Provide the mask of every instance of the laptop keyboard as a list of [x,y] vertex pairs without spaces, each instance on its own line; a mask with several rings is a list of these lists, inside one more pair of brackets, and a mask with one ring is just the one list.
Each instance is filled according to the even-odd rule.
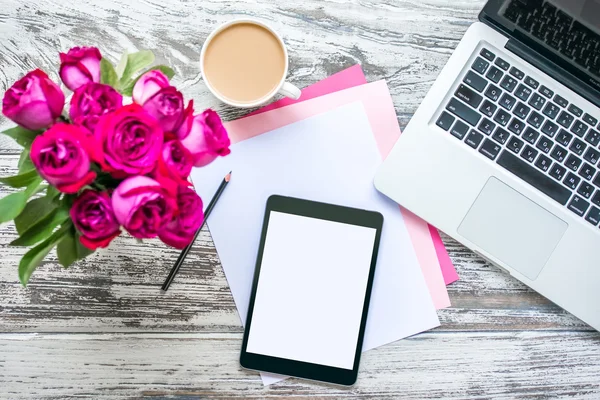
[[540,6],[531,6],[521,0],[511,0],[504,12],[506,18],[524,30],[573,61],[600,78],[600,36],[548,2],[546,1]]
[[595,226],[600,225],[600,132],[599,115],[592,115],[576,104],[571,104],[555,90],[544,85],[484,47],[474,61],[436,122],[438,126],[482,155],[488,158]]

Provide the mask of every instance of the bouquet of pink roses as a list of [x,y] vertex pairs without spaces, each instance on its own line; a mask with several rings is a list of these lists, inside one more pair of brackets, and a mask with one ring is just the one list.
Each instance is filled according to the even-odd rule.
[[[99,247],[106,247],[124,229],[137,239],[159,237],[165,244],[178,248],[188,245],[203,222],[202,201],[190,186],[188,177],[192,168],[207,165],[217,157],[229,154],[230,141],[218,115],[210,109],[194,116],[192,100],[185,106],[183,96],[169,81],[175,73],[167,66],[148,67],[155,59],[150,51],[124,54],[116,68],[95,48],[75,47],[65,54],[61,53],[59,75],[65,86],[73,92],[67,112],[63,112],[66,94],[40,69],[30,72],[8,89],[3,98],[3,114],[19,125],[1,133],[12,137],[23,149],[18,165],[18,175],[0,179],[1,183],[21,190],[0,199],[0,223],[14,220],[19,237],[10,244],[16,246],[33,246],[22,258],[19,265],[19,279],[26,286],[32,272],[55,246],[59,262],[65,267],[91,254]],[[132,97],[132,103],[125,106],[123,96]]]

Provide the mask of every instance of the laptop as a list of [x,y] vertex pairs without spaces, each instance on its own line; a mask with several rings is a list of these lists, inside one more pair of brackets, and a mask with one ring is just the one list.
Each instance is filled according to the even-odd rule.
[[388,157],[375,175],[377,189],[593,327],[600,329],[600,0],[490,0],[485,6],[476,22],[468,30]]

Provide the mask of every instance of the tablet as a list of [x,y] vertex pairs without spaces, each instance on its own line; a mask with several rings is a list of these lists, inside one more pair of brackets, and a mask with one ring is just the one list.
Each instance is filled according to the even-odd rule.
[[261,236],[240,359],[241,365],[245,368],[350,386],[356,381],[383,221],[381,213],[274,195],[268,199]]

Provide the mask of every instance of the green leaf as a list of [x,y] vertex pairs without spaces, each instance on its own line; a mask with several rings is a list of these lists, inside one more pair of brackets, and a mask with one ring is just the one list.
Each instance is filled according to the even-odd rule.
[[25,148],[29,148],[34,140],[41,132],[39,131],[32,131],[24,128],[20,126],[17,126],[6,130],[0,133],[8,136],[12,138],[20,145]]
[[155,57],[151,51],[143,50],[138,52],[129,54],[127,56],[127,62],[122,75],[120,81],[121,87],[130,80],[135,73],[148,66],[153,62]]
[[101,83],[106,84],[112,87],[116,87],[118,83],[118,77],[116,72],[112,64],[106,58],[102,58],[100,62],[101,76]]
[[63,240],[58,244],[57,251],[58,258],[60,263],[65,269],[78,260],[82,259],[93,253],[94,251],[89,249],[82,245],[79,239],[80,235],[73,227],[65,236]]
[[47,217],[58,207],[51,197],[45,196],[46,197],[41,197],[31,200],[25,207],[22,213],[15,218],[15,226],[19,234],[22,235],[39,221]]
[[18,165],[19,173],[23,173],[35,169],[35,167],[31,160],[29,151],[26,147],[21,153],[18,163]]
[[45,240],[25,253],[19,264],[19,278],[23,286],[26,286],[32,273],[52,249],[58,243],[64,238],[64,236],[72,227],[71,222],[63,225],[49,237]]
[[120,80],[120,78],[121,78],[125,69],[128,59],[128,53],[126,50],[121,56],[119,62],[116,67],[115,71]]
[[0,224],[14,219],[20,215],[24,209],[29,198],[34,192],[40,184],[42,180],[38,177],[23,191],[10,194],[1,199],[0,200]]
[[22,233],[20,237],[9,244],[13,246],[31,246],[47,238],[52,234],[56,227],[60,225],[69,219],[69,211],[65,208],[60,208],[54,210],[47,216]]
[[132,96],[133,89],[138,80],[146,73],[153,70],[159,70],[165,74],[171,80],[175,74],[175,71],[171,68],[167,66],[163,65],[158,65],[150,68],[141,73],[139,76],[123,85],[122,86],[121,93],[126,96]]
[[53,199],[59,195],[60,195],[61,192],[55,187],[51,185],[49,185],[46,192],[46,196],[50,198],[51,199]]
[[36,169],[31,170],[14,176],[1,178],[0,177],[0,182],[8,186],[15,188],[19,188],[27,186],[36,180],[39,176]]

